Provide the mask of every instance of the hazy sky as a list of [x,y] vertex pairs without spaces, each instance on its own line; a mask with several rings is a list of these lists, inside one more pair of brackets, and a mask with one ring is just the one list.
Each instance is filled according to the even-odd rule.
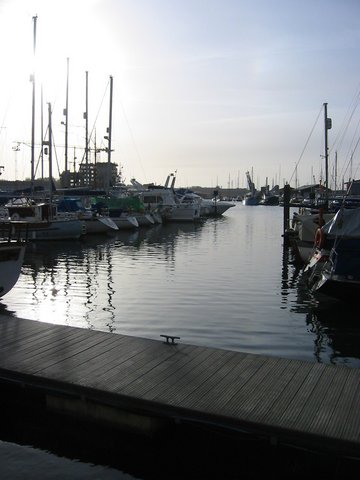
[[[177,186],[246,186],[245,171],[251,171],[258,188],[267,182],[308,184],[324,175],[324,120],[322,106],[326,101],[333,126],[329,133],[330,172],[333,177],[336,154],[338,178],[360,177],[358,142],[360,67],[360,0],[20,0],[0,0],[1,77],[0,82],[0,165],[4,166],[3,179],[22,179],[30,176],[31,106],[32,85],[29,78],[33,68],[33,17],[37,14],[36,79],[36,143],[41,140],[40,91],[42,85],[44,112],[44,130],[48,122],[47,103],[51,104],[55,147],[53,171],[55,178],[64,168],[64,128],[61,124],[66,95],[66,59],[69,58],[69,157],[72,170],[75,156],[78,165],[83,155],[85,140],[85,72],[88,71],[89,99],[89,132],[92,146],[103,147],[109,115],[109,76],[113,76],[113,161],[121,165],[126,182],[133,177],[144,183],[152,181],[162,185],[168,174],[177,170]],[[104,152],[98,160],[108,160]]]

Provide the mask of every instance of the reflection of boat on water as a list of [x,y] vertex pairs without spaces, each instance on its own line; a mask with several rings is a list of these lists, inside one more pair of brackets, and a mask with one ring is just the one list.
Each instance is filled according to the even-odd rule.
[[[330,362],[334,364],[347,364],[350,358],[353,366],[360,368],[360,325],[357,318],[358,316],[357,307],[351,305],[344,313],[344,305],[331,301],[326,304],[322,303],[314,307],[307,313],[306,317],[307,325],[316,336],[316,340],[314,343],[314,355],[320,363],[323,357],[330,356]],[[341,318],[341,323],[339,326],[339,318]]]
[[[316,361],[320,363],[326,363],[330,359],[330,363],[341,365],[350,363],[360,368],[360,324],[358,320],[358,306],[349,304],[344,310],[344,304],[327,296],[325,302],[313,295],[306,286],[306,281],[301,270],[291,260],[291,252],[289,248],[284,248],[282,279],[282,292],[284,305],[291,302],[291,312],[304,315],[306,323],[304,327],[308,333],[313,335],[314,339],[312,343],[313,355]],[[290,294],[293,290],[296,299],[290,299]]]

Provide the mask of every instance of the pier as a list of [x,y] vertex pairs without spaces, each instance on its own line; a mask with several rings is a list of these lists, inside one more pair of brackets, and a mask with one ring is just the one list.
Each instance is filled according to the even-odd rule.
[[15,388],[21,389],[23,402],[26,403],[27,391],[37,392],[42,400],[43,408],[63,415],[118,428],[125,431],[152,436],[167,430],[171,425],[184,423],[206,427],[209,431],[219,429],[250,438],[261,438],[271,446],[283,445],[346,458],[360,459],[360,370],[350,368],[183,344],[176,336],[154,340],[26,320],[0,315],[0,381],[2,402],[6,401],[7,392]]

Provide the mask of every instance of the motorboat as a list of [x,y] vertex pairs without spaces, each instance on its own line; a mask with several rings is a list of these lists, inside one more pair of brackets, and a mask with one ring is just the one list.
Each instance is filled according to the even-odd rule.
[[358,300],[360,293],[360,208],[356,209],[345,209],[343,208],[336,213],[333,219],[317,231],[316,238],[316,247],[313,254],[304,270],[310,290],[314,293],[321,293],[325,295],[343,300],[353,301]]
[[229,201],[221,200],[216,197],[210,199],[204,198],[197,194],[191,190],[187,189],[179,188],[175,192],[178,197],[183,201],[195,201],[199,203],[200,207],[200,217],[214,217],[223,215],[227,210],[235,206],[235,203]]
[[174,189],[175,180],[176,178],[174,174],[169,174],[164,186],[159,186],[152,184],[144,186],[134,179],[131,182],[135,190],[133,194],[137,196],[142,202],[146,212],[158,212],[161,216],[163,222],[193,222],[201,220],[201,197],[177,196]]

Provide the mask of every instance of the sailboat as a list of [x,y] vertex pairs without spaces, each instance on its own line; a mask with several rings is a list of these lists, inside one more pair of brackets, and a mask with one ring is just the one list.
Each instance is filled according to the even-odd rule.
[[291,241],[294,253],[295,259],[301,263],[305,263],[311,258],[314,247],[315,237],[317,230],[334,217],[334,212],[329,212],[328,205],[328,131],[332,126],[331,120],[327,115],[327,103],[324,103],[324,120],[325,142],[325,150],[324,154],[325,160],[325,186],[323,198],[318,200],[318,211],[311,209],[302,209],[301,213],[294,212],[292,222],[292,232]]
[[[85,233],[83,222],[73,216],[69,216],[65,218],[58,218],[56,206],[53,201],[52,166],[52,144],[51,103],[48,103],[48,140],[41,143],[49,147],[49,191],[48,198],[44,198],[40,202],[34,199],[33,196],[35,173],[34,169],[35,111],[35,71],[32,76],[33,89],[32,90],[32,127],[31,150],[31,194],[30,198],[21,197],[13,199],[5,205],[9,216],[2,221],[10,224],[12,231],[16,232],[17,237],[24,240],[54,240],[77,239]],[[35,56],[36,36],[36,27],[37,17],[33,17],[34,25],[34,54]]]

